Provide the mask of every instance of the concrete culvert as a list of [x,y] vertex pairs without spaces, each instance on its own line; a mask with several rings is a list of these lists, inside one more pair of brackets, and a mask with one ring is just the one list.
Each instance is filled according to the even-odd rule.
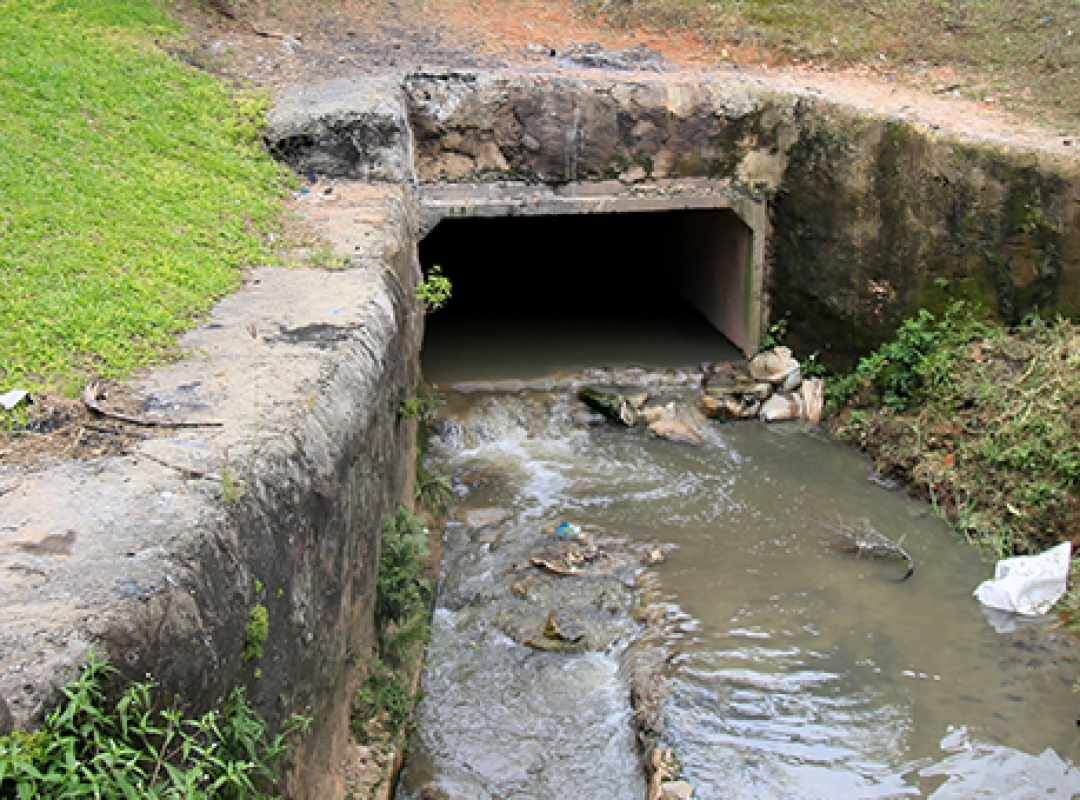
[[[428,318],[424,350],[425,373],[431,381],[447,375],[466,379],[498,378],[502,369],[510,373],[514,364],[527,364],[539,374],[626,362],[662,368],[673,351],[695,361],[738,358],[747,338],[745,298],[750,232],[730,210],[689,210],[667,212],[458,219],[443,219],[420,245],[420,259],[426,269],[438,264],[454,286],[452,302]],[[469,364],[484,364],[488,374],[471,371]]]

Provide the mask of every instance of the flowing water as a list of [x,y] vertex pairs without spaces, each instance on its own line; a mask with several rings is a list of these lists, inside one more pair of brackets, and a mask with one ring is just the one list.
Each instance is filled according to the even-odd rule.
[[[464,798],[644,798],[646,779],[635,743],[628,689],[633,655],[644,648],[662,657],[668,694],[661,707],[666,728],[661,745],[672,750],[698,798],[1080,797],[1079,698],[1071,690],[1079,670],[1073,639],[1044,621],[984,612],[970,592],[993,568],[924,506],[881,484],[866,459],[803,424],[707,423],[701,448],[646,438],[638,429],[575,426],[573,390],[545,392],[452,393],[431,451],[458,480],[459,509],[501,507],[509,516],[482,534],[458,522],[447,527],[440,594],[423,686],[420,722],[397,796]],[[540,526],[561,520],[594,524],[634,540],[660,542],[667,560],[640,573],[633,591],[642,604],[658,610],[659,626],[645,645],[631,643],[644,627],[627,616],[598,650],[582,653],[540,652],[505,634],[500,587],[543,538]],[[912,554],[916,571],[903,582],[904,563],[856,558],[842,550],[829,525],[864,520]],[[661,398],[693,403],[691,388],[653,388]],[[577,577],[557,578],[571,603]]]

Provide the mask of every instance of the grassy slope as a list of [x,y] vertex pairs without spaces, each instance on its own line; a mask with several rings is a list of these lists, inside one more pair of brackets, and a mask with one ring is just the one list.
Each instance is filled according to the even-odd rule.
[[[1065,134],[1077,135],[1080,118],[1080,5],[1074,0],[632,0],[576,0],[588,10],[622,23],[692,27],[714,44],[753,44],[778,49],[792,59],[825,64],[865,63],[881,72],[903,76],[938,90],[955,90],[979,99],[991,98],[1055,125]],[[937,67],[956,68],[951,77],[945,78]]]
[[74,391],[88,375],[119,376],[162,357],[173,344],[175,334],[241,280],[243,266],[270,259],[268,234],[277,229],[285,173],[255,147],[255,129],[261,109],[258,100],[238,101],[213,79],[185,68],[155,46],[155,39],[176,36],[176,26],[156,4],[142,0],[0,1],[0,391],[14,387]]

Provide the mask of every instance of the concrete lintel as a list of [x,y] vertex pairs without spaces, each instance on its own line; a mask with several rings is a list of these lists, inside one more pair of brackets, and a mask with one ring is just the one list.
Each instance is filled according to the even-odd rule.
[[729,181],[695,180],[691,179],[642,182],[629,185],[616,181],[577,182],[555,186],[520,182],[461,184],[430,184],[421,186],[419,190],[421,205],[421,231],[428,231],[445,218],[521,216],[545,216],[596,213],[619,213],[692,209],[732,209],[738,201],[731,191]]

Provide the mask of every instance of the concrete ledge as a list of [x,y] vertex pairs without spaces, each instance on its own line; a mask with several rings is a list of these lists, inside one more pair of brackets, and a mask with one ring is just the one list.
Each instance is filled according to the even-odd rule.
[[[0,692],[19,726],[33,726],[55,698],[56,688],[73,677],[88,649],[105,647],[125,677],[140,679],[149,674],[198,714],[239,683],[272,724],[297,712],[315,717],[315,728],[302,746],[289,794],[309,798],[342,795],[340,764],[348,734],[350,656],[363,656],[372,643],[372,611],[381,524],[396,502],[411,497],[416,424],[399,419],[397,409],[414,388],[421,327],[411,289],[417,276],[411,251],[392,244],[413,237],[411,214],[381,219],[382,263],[344,271],[255,269],[243,290],[219,303],[211,318],[181,340],[188,357],[135,383],[147,416],[170,420],[221,421],[223,426],[160,431],[125,457],[62,465],[11,479],[0,512]],[[269,609],[269,635],[260,658],[242,661],[246,621],[257,602]],[[408,197],[385,208],[407,209]],[[373,242],[366,254],[373,258],[381,249]]]

